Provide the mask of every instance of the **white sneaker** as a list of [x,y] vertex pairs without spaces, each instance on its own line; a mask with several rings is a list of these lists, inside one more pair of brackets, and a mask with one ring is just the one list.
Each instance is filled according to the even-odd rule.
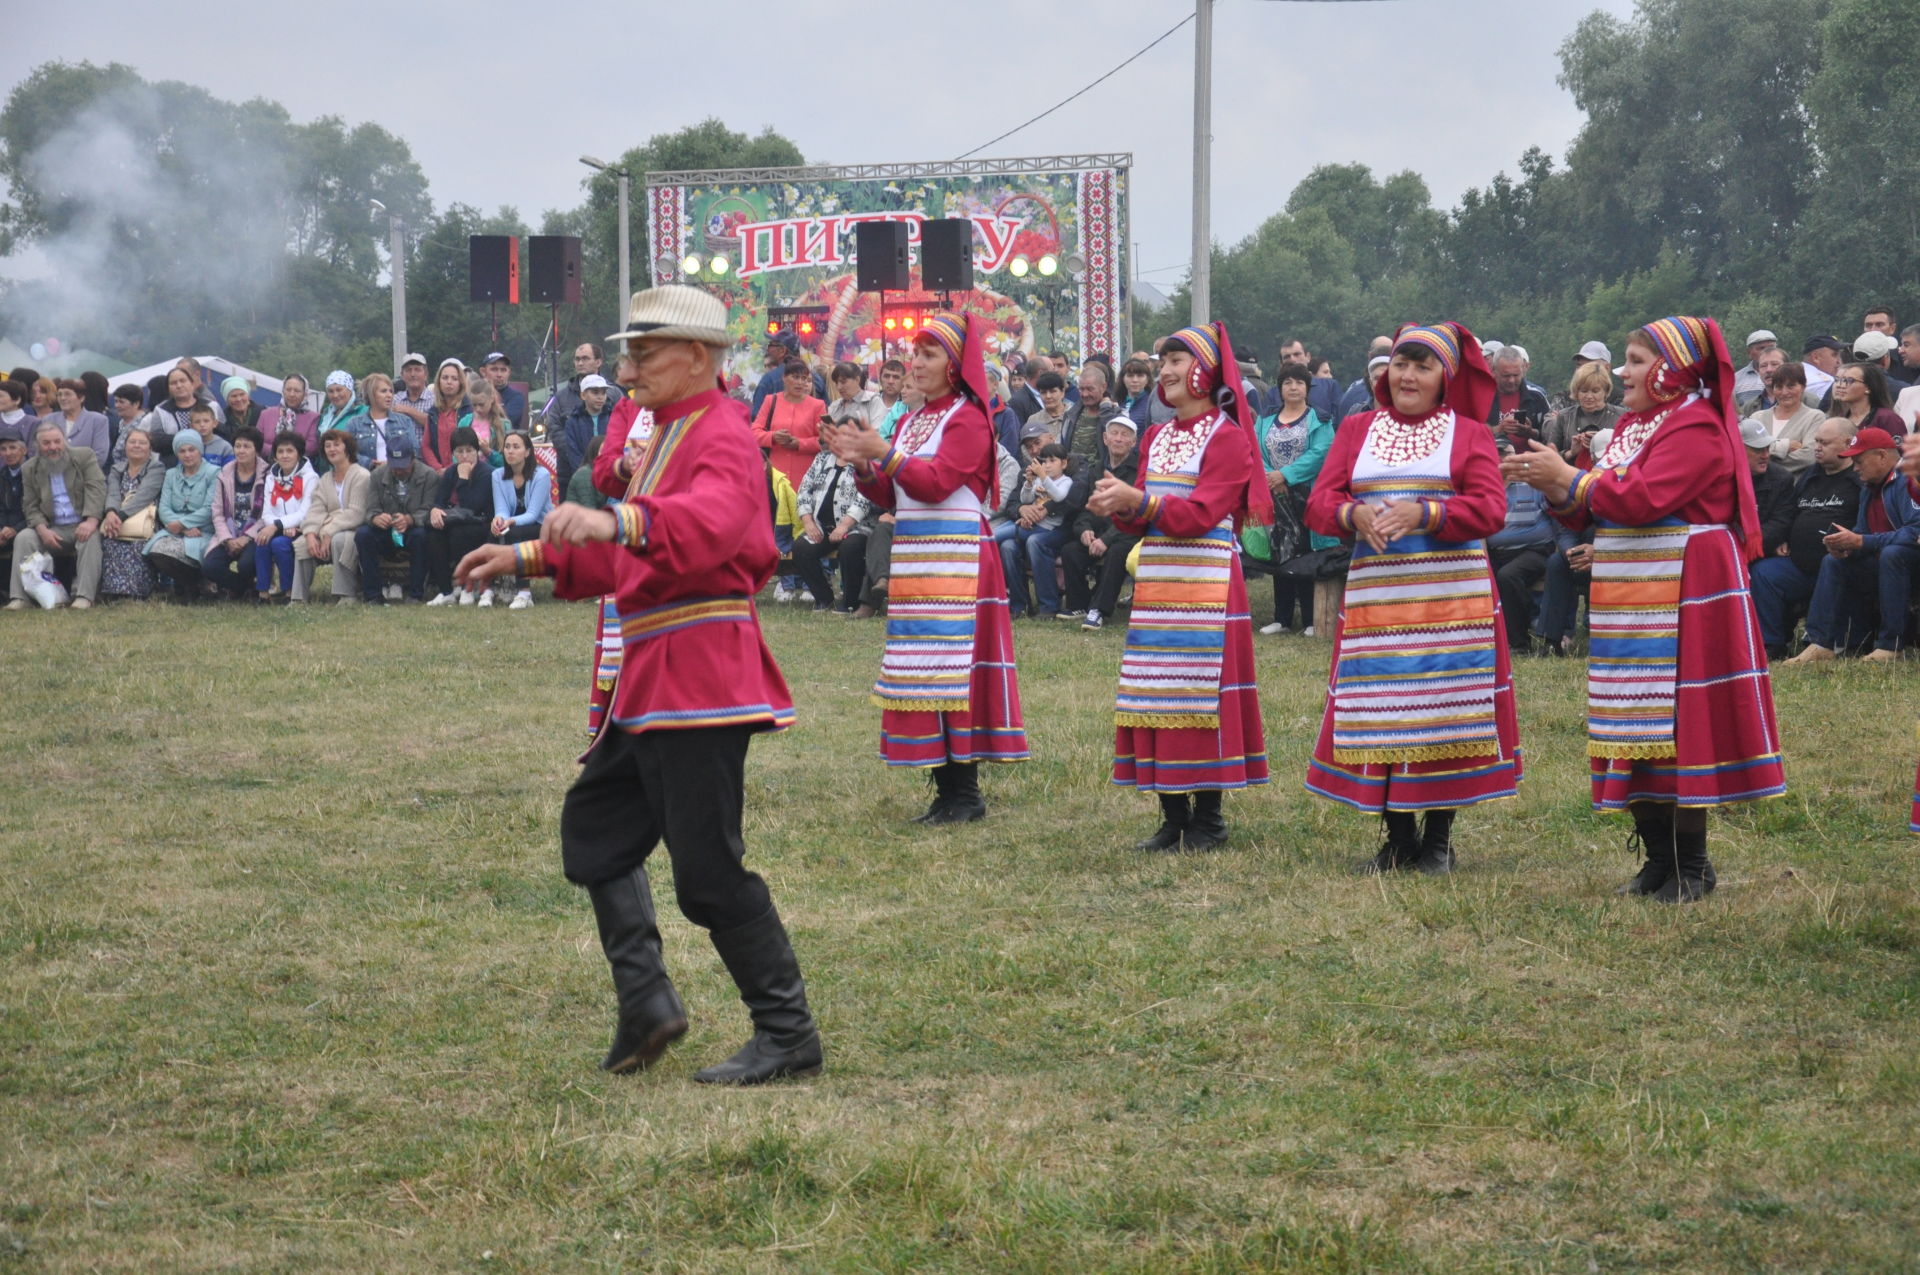
[[476,599],[473,591],[463,588],[458,590],[455,596],[459,606],[469,606],[474,604]]
[[455,595],[451,593],[439,593],[425,604],[430,607],[440,607],[455,603]]
[[385,585],[383,597],[391,601],[398,601],[403,599],[403,589],[398,583]]
[[482,608],[491,608],[494,604],[494,590],[490,588],[482,588],[479,592],[477,605]]
[[514,610],[521,610],[529,608],[534,604],[530,589],[523,589],[516,592],[508,608]]
[[782,584],[776,586],[773,600],[777,603],[789,603],[794,600],[795,592]]
[[1301,631],[1303,636],[1308,637],[1315,637],[1315,630],[1312,625],[1308,625]]
[[1288,625],[1280,622],[1274,622],[1260,628],[1258,632],[1263,635],[1271,635],[1286,634],[1291,631]]

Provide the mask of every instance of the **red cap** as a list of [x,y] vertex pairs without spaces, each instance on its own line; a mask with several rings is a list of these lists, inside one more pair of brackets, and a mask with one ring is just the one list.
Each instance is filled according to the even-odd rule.
[[1898,445],[1891,435],[1885,430],[1877,427],[1867,427],[1857,432],[1851,445],[1840,454],[1844,457],[1856,457],[1868,451],[1885,449],[1889,450],[1896,449]]

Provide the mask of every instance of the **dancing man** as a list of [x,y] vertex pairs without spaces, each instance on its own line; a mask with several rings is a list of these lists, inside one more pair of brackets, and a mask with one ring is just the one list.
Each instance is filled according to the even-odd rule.
[[603,719],[561,810],[561,844],[565,876],[588,889],[618,996],[620,1018],[603,1069],[624,1073],[649,1066],[688,1028],[685,1011],[667,975],[645,862],[664,838],[680,909],[707,931],[749,1011],[755,1033],[731,1058],[695,1073],[700,1083],[754,1084],[820,1069],[821,1048],[795,955],[763,879],[745,867],[741,829],[744,765],[751,735],[792,725],[789,691],[760,633],[752,600],[778,564],[768,521],[738,514],[763,500],[763,465],[742,410],[717,388],[717,352],[731,344],[724,305],[701,289],[673,285],[634,294],[625,333],[638,403],[654,411],[655,429],[622,501],[601,512],[566,503],[547,516],[540,540],[475,550],[457,567],[461,586],[476,589],[500,575],[550,576],[563,599],[616,596],[623,645]]
[[1158,794],[1163,818],[1157,830],[1133,848],[1145,851],[1211,851],[1227,842],[1222,793],[1269,781],[1248,605],[1235,534],[1243,521],[1270,522],[1273,507],[1252,433],[1250,412],[1224,323],[1184,328],[1163,343],[1158,391],[1177,419],[1151,428],[1141,448],[1144,491],[1110,475],[1102,479],[1087,503],[1090,511],[1111,518],[1124,535],[1143,536],[1117,698],[1113,783]]
[[861,418],[822,428],[822,438],[841,461],[855,465],[857,487],[877,509],[894,511],[885,650],[873,697],[882,710],[881,757],[890,766],[931,768],[937,795],[915,822],[946,824],[979,820],[987,812],[977,779],[978,762],[1019,762],[1029,757],[1022,720],[1006,588],[985,513],[999,503],[997,435],[989,420],[980,324],[965,314],[939,314],[924,324],[913,345],[910,376],[926,402],[900,423],[890,443]]

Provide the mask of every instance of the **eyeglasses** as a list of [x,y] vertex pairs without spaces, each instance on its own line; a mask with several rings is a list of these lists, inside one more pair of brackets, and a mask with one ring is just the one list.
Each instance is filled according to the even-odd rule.
[[1856,378],[1834,378],[1834,384],[1838,386],[1860,386],[1864,384],[1863,380]]

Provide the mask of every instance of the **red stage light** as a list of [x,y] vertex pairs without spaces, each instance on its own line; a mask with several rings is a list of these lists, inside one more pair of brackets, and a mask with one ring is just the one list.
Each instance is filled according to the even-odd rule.
[[902,320],[904,327],[908,330],[912,330],[916,324],[915,316],[909,315]]
[[778,320],[769,320],[766,324],[766,331],[769,336],[777,336],[781,329],[781,326]]
[[898,321],[892,317],[887,317],[884,322],[884,328],[890,332],[895,330],[898,325]]
[[810,336],[814,334],[815,326],[811,320],[802,320],[798,326],[799,333],[803,336]]

